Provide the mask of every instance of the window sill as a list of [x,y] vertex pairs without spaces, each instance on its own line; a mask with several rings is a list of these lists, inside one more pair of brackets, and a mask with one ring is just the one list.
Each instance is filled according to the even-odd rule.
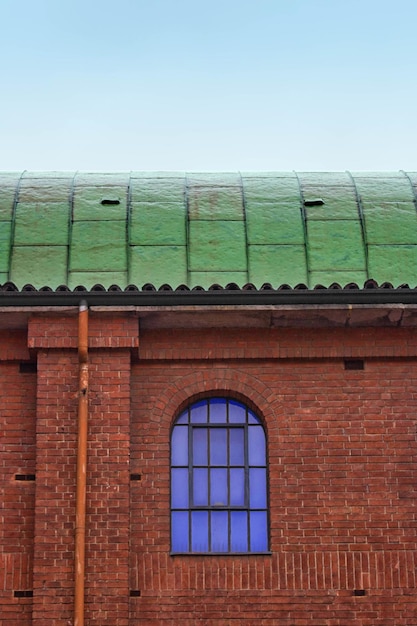
[[264,551],[262,552],[206,552],[171,552],[169,553],[171,557],[183,556],[190,557],[209,557],[213,556],[234,557],[240,557],[244,556],[248,557],[255,556],[271,556],[273,552],[269,551]]

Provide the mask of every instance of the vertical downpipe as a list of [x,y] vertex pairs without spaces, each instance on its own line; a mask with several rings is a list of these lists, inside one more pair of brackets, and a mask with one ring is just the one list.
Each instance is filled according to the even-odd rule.
[[85,576],[86,494],[87,443],[88,409],[88,309],[87,302],[83,300],[79,306],[78,331],[79,394],[78,411],[78,435],[77,458],[76,497],[75,551],[75,575],[74,626],[84,626],[84,598]]

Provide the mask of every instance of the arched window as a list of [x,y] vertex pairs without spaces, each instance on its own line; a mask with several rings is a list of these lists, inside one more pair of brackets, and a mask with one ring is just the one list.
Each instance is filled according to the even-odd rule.
[[264,429],[259,418],[245,405],[232,399],[216,397],[194,403],[181,413],[174,424],[171,439],[171,523],[172,553],[256,553],[268,551],[267,469],[266,464],[266,441]]

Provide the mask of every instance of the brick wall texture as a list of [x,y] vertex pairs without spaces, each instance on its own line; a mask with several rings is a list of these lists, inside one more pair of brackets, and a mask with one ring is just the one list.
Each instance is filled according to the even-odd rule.
[[[87,489],[85,625],[91,626],[172,625],[407,626],[417,625],[416,579],[417,575],[416,442],[417,418],[417,337],[414,329],[265,329],[139,330],[138,321],[128,315],[103,316],[91,312],[89,426]],[[69,626],[73,625],[75,480],[78,391],[77,318],[32,317],[27,330],[0,335],[1,437],[0,626]],[[170,555],[170,487],[169,474],[170,430],[175,417],[189,402],[214,395],[232,397],[249,405],[263,420],[268,439],[270,555]],[[363,359],[363,369],[346,369],[351,359]],[[16,480],[18,476],[36,476],[36,480]],[[31,362],[38,367],[21,367]]]

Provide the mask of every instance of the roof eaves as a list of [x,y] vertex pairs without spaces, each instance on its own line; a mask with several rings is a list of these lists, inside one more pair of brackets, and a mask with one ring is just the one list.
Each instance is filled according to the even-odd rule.
[[294,306],[303,305],[348,305],[417,304],[417,288],[411,288],[405,284],[395,288],[389,283],[378,284],[370,279],[362,288],[355,283],[349,283],[343,287],[335,283],[326,288],[319,284],[312,290],[302,283],[292,288],[285,284],[276,289],[268,282],[258,289],[250,283],[240,287],[233,282],[223,287],[216,284],[207,289],[200,287],[189,288],[185,285],[181,285],[174,289],[169,285],[165,284],[158,288],[151,284],[145,284],[141,289],[134,285],[130,285],[123,289],[115,284],[106,289],[101,285],[96,285],[89,290],[83,286],[78,286],[72,290],[63,285],[54,290],[46,286],[38,289],[31,285],[26,285],[20,290],[11,282],[0,285],[0,307],[11,306],[27,307],[46,306],[58,307],[79,305],[80,300],[86,300],[89,306],[133,306],[137,307],[188,306],[274,306],[289,305]]

